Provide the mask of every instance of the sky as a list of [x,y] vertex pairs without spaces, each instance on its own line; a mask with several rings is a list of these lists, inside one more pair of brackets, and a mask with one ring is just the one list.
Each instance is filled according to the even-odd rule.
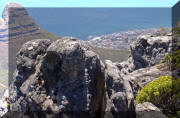
[[180,0],[0,0],[0,14],[2,14],[2,12],[5,6],[8,2],[13,2],[18,3],[26,7],[172,7]]

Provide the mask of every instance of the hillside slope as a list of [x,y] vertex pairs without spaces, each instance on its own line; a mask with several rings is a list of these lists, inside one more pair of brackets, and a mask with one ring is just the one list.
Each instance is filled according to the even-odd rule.
[[103,48],[96,47],[92,47],[92,50],[97,53],[102,61],[105,62],[105,60],[111,60],[113,62],[121,62],[127,60],[127,59],[130,54],[131,53],[127,50],[129,49],[120,49],[116,50]]

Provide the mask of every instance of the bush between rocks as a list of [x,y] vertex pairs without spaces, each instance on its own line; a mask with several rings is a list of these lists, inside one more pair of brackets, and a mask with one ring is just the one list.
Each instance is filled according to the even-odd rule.
[[177,110],[178,112],[177,103],[176,103],[180,98],[180,79],[174,79],[170,76],[162,76],[149,83],[141,89],[138,93],[136,98],[136,102],[137,104],[146,102],[150,102],[152,103],[161,109],[162,109],[162,111],[168,114],[176,114]]

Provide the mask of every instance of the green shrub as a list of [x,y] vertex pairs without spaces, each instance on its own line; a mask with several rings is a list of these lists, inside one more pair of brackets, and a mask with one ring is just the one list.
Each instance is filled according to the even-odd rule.
[[168,97],[166,96],[170,97],[172,90],[172,77],[170,76],[164,76],[160,77],[153,81],[149,83],[143,88],[138,92],[136,99],[136,103],[151,102],[155,104],[159,104],[160,102],[163,98],[164,97]]
[[180,99],[180,78],[178,79],[174,79],[170,76],[162,76],[144,86],[138,93],[136,97],[136,102],[137,104],[146,102],[150,102],[157,106],[158,107],[164,110],[166,111],[164,112],[172,113],[176,114],[177,109],[178,110],[175,105],[176,101],[176,100]]

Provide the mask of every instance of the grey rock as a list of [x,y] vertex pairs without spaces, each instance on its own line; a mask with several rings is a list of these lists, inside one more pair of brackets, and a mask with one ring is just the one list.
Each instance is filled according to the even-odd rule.
[[[126,111],[132,111],[133,107],[136,105],[135,102],[134,98],[136,97],[138,91],[148,83],[156,79],[161,76],[169,75],[173,74],[166,68],[166,66],[162,61],[162,64],[158,65],[159,69],[155,64],[159,64],[160,60],[162,60],[163,56],[171,51],[171,36],[159,36],[153,37],[148,35],[146,36],[142,36],[138,37],[138,39],[131,44],[131,54],[132,56],[126,61],[119,63],[113,63],[109,61],[106,61],[105,67],[106,83],[106,106],[106,110],[111,112],[107,112],[107,117],[117,117],[116,112],[117,114],[119,109],[120,111],[122,106],[118,106],[118,102],[116,100],[120,101],[124,100],[123,104],[120,105],[124,105],[123,108],[124,110],[129,109]],[[117,89],[115,82],[119,83],[117,85],[122,86]],[[127,100],[128,102],[128,108],[127,105]],[[126,116],[121,116],[124,117],[128,117]],[[120,113],[123,114],[124,112]]]
[[130,45],[131,57],[126,60],[126,61],[119,63],[115,64],[118,66],[121,66],[121,74],[125,75],[130,73],[134,71],[139,69],[153,66],[157,64],[159,64],[160,60],[162,60],[164,55],[165,55],[171,52],[172,48],[172,36],[155,36],[145,35],[141,35]]
[[102,63],[99,59],[97,55],[93,52],[89,46],[84,43],[84,42],[72,37],[66,37],[56,41],[52,43],[48,40],[34,40],[27,43],[23,45],[21,49],[17,55],[17,68],[15,73],[14,79],[11,85],[10,94],[11,110],[14,111],[32,112],[35,111],[49,111],[50,113],[69,112],[74,111],[73,115],[71,114],[67,114],[64,116],[71,117],[77,117],[76,114],[80,117],[84,117],[80,111],[89,113],[90,117],[95,117],[97,112],[100,110],[102,103],[104,87],[104,67]]
[[162,36],[152,37],[148,35],[144,36],[139,36],[135,42],[132,42],[134,43],[130,45],[131,53],[134,65],[135,66],[134,69],[138,69],[147,67],[152,66],[158,63],[163,57],[166,54],[170,51],[170,46],[172,37],[170,36]]
[[105,65],[105,97],[104,99],[105,113],[104,117],[116,118],[121,117],[125,118],[128,117],[132,117],[134,114],[134,98],[133,94],[129,81],[125,80],[121,77],[119,68],[109,60],[106,60]]
[[133,61],[132,57],[128,58],[127,60],[120,63],[115,63],[116,66],[120,69],[121,73],[121,75],[126,75],[134,71],[135,69],[134,61]]
[[156,106],[151,103],[147,102],[146,102],[142,104],[137,104],[136,107],[136,118],[169,118],[163,114],[160,110],[160,109],[156,107]]
[[[14,111],[19,111],[24,112],[28,110],[28,105],[32,107],[33,108],[34,104],[30,103],[26,100],[26,94],[27,94],[31,93],[22,88],[25,88],[26,86],[26,89],[32,89],[31,86],[32,86],[31,83],[33,83],[34,77],[32,76],[35,71],[35,67],[36,63],[38,63],[40,57],[44,55],[48,46],[51,44],[51,41],[47,39],[39,39],[35,40],[25,43],[20,50],[17,55],[16,61],[17,65],[17,68],[14,73],[14,77],[11,83],[9,90],[10,94],[9,99],[11,102],[11,110]],[[28,81],[30,80],[27,78],[31,78],[32,81]],[[29,98],[28,100],[30,100]]]

